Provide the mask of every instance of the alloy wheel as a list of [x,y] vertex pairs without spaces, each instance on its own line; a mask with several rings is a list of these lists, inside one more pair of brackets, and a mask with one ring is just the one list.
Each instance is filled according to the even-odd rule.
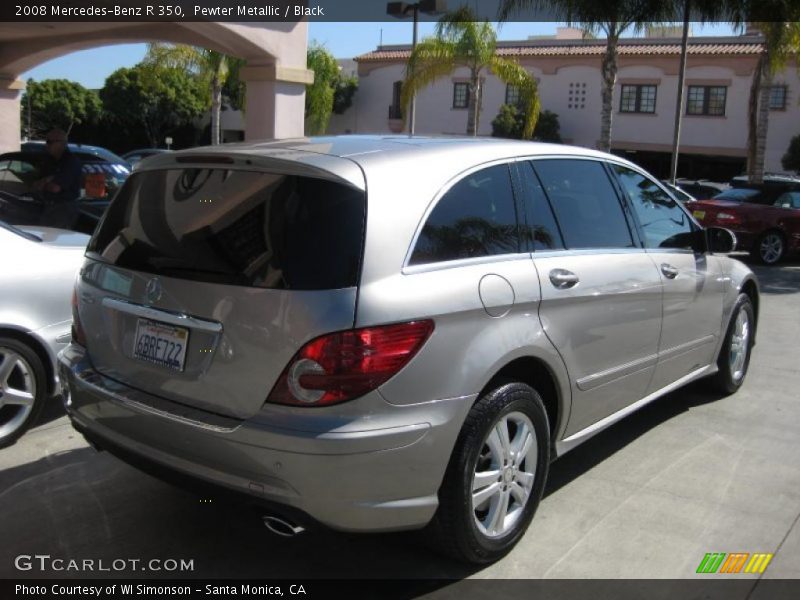
[[737,383],[744,378],[746,361],[750,345],[750,323],[748,314],[744,310],[740,310],[737,315],[730,342],[730,348],[729,361],[731,372],[731,376]]
[[522,515],[533,488],[537,463],[538,447],[535,430],[529,417],[520,412],[513,412],[502,416],[489,432],[483,443],[472,477],[472,507],[475,524],[480,532],[490,538],[500,537],[512,531]]
[[768,264],[772,264],[778,261],[781,257],[783,253],[783,239],[778,233],[769,233],[762,238],[759,249],[760,255],[764,263]]
[[26,421],[33,409],[36,396],[36,383],[31,365],[18,353],[8,348],[0,347],[0,438],[6,437],[19,429]]

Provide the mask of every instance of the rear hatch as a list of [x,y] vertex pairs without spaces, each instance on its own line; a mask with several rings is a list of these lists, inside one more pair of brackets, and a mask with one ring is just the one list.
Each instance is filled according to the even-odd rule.
[[158,166],[134,172],[113,201],[88,247],[87,260],[78,288],[79,314],[92,364],[99,372],[143,391],[204,410],[243,419],[256,414],[291,357],[306,342],[319,335],[353,327],[364,236],[366,202],[363,175],[355,164],[343,158],[310,155],[296,160],[218,155],[178,156],[157,160]]

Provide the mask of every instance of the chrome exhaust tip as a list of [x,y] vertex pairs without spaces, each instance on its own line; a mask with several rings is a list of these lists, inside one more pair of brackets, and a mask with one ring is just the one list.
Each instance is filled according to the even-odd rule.
[[295,524],[281,517],[272,515],[266,515],[262,517],[264,525],[268,530],[277,535],[283,537],[293,537],[305,531],[303,527]]

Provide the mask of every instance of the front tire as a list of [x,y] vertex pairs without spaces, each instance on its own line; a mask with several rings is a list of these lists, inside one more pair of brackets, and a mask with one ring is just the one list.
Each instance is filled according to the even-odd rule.
[[13,444],[36,420],[41,412],[47,396],[47,382],[45,369],[39,357],[30,347],[14,338],[0,337],[0,449]]
[[729,325],[717,360],[718,372],[709,380],[715,391],[727,395],[735,393],[743,384],[748,370],[752,348],[754,340],[755,318],[752,302],[747,294],[741,293],[738,297],[733,309]]
[[509,552],[525,532],[537,508],[545,485],[550,458],[550,439],[548,419],[541,396],[531,387],[522,383],[505,383],[485,394],[475,403],[467,417],[458,438],[439,493],[439,507],[428,529],[429,536],[439,550],[457,559],[474,564],[485,564],[495,561]]

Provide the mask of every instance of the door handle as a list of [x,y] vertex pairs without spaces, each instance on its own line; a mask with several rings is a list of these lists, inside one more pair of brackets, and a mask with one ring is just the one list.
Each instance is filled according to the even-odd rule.
[[579,281],[579,277],[573,272],[563,269],[554,269],[550,271],[549,276],[551,282],[557,289],[567,289],[575,286]]
[[670,279],[674,279],[679,274],[679,270],[675,267],[666,263],[661,263],[661,270],[664,275],[665,276]]

